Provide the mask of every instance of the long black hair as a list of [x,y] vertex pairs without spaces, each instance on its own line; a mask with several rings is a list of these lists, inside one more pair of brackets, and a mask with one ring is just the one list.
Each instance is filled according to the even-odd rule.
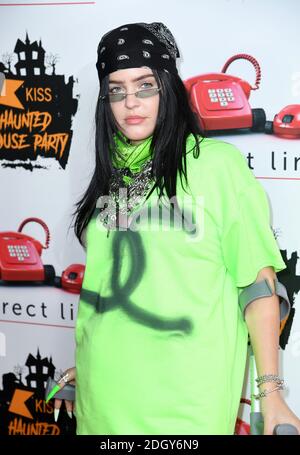
[[[153,74],[158,84],[161,88],[158,115],[150,147],[153,156],[152,173],[155,185],[159,190],[159,198],[163,197],[165,190],[169,199],[176,196],[176,183],[178,170],[182,187],[182,176],[187,184],[186,160],[186,140],[189,134],[193,134],[195,138],[194,157],[198,159],[200,152],[200,136],[204,137],[195,113],[191,109],[186,89],[180,76],[172,73],[153,69]],[[96,107],[95,120],[95,169],[90,183],[83,197],[75,205],[77,210],[71,215],[76,216],[74,227],[75,234],[82,245],[81,235],[92,216],[99,196],[108,195],[109,187],[109,182],[113,169],[110,149],[116,154],[113,136],[118,130],[109,102],[104,102],[100,97],[108,93],[109,87],[109,75],[102,80]]]

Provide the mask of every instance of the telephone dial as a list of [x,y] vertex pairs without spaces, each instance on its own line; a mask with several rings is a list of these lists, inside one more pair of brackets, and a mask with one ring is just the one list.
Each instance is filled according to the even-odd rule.
[[[260,108],[256,109],[252,109],[248,101],[251,91],[259,88],[261,76],[260,66],[255,58],[247,54],[237,54],[227,60],[220,73],[209,73],[195,76],[184,81],[189,97],[192,110],[196,113],[203,131],[208,132],[228,130],[250,129],[253,131],[263,131],[265,126],[266,118],[264,110]],[[246,81],[238,77],[226,74],[226,70],[232,62],[239,59],[244,59],[252,63],[255,69],[256,75],[255,85],[253,86]]]
[[[50,234],[49,229],[44,221],[38,218],[32,217],[24,220],[20,225],[17,232],[8,231],[0,232],[0,279],[3,284],[32,283],[37,282],[61,287],[69,292],[76,293],[80,293],[85,269],[85,266],[81,264],[73,264],[63,271],[62,277],[55,277],[55,268],[51,265],[44,265],[41,258],[42,250],[49,248]],[[23,227],[30,222],[35,222],[41,225],[44,229],[46,237],[45,245],[29,235],[22,233]]]

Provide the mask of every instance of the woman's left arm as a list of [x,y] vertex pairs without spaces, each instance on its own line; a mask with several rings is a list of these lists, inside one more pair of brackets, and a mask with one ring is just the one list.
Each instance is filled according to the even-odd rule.
[[[274,283],[276,275],[272,267],[265,267],[258,273],[256,281],[257,282],[267,279],[273,291],[273,296],[255,300],[245,309],[245,319],[248,329],[255,359],[258,376],[269,374],[279,375],[279,350],[280,320],[279,297],[275,294]],[[287,405],[278,390],[271,393],[260,399],[261,401],[261,410],[264,420],[264,435],[272,435],[274,427],[278,424],[287,423],[294,425],[300,434],[300,421]],[[260,390],[273,390],[276,386],[273,382],[261,384]]]

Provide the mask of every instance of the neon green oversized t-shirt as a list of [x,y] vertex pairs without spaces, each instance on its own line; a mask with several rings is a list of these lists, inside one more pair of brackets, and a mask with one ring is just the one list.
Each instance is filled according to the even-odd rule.
[[194,137],[190,135],[187,142],[187,173],[189,185],[186,189],[192,198],[185,193],[178,177],[177,190],[178,203],[191,223],[184,226],[175,215],[171,216],[166,198],[158,204],[157,191],[153,192],[148,201],[136,208],[132,216],[132,229],[111,231],[109,235],[97,217],[97,208],[87,228],[87,261],[79,305],[76,332],[76,359],[77,373],[76,400],[77,434],[125,435],[138,434],[150,435],[201,434],[233,434],[243,383],[246,359],[248,332],[238,304],[238,289],[254,282],[260,269],[272,265],[276,272],[286,268],[270,226],[268,201],[264,189],[249,170],[245,158],[233,145],[217,140],[204,138],[200,144],[200,157],[193,156]]

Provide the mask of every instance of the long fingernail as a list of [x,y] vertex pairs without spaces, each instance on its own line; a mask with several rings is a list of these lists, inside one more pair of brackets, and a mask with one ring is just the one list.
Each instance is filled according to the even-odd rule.
[[67,411],[67,413],[70,419],[72,419],[72,412],[71,411]]
[[60,410],[60,408],[54,408],[54,418],[55,422],[57,422]]

